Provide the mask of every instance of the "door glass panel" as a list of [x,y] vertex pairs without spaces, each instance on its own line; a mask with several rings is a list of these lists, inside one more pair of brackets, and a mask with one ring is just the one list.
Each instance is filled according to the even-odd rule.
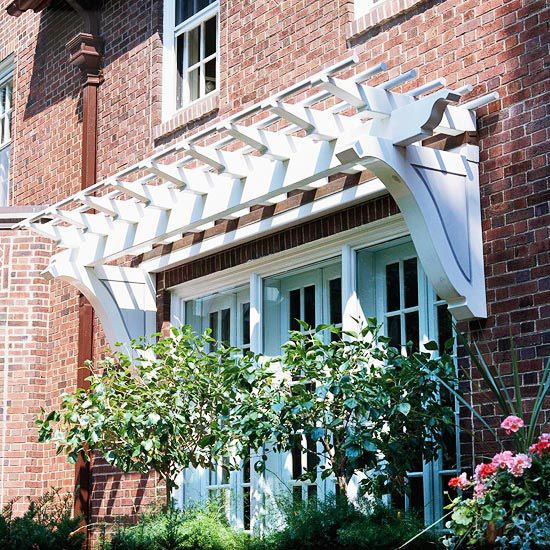
[[401,320],[400,315],[395,315],[387,318],[387,335],[390,339],[390,345],[399,349],[401,346]]
[[386,300],[387,306],[386,311],[390,312],[395,311],[400,309],[400,284],[399,263],[393,263],[386,266]]
[[418,351],[419,347],[419,315],[418,311],[414,311],[405,314],[406,340],[407,344],[411,341],[413,344],[413,351]]
[[304,321],[313,327],[316,325],[316,304],[315,295],[316,289],[314,285],[311,285],[304,288]]
[[301,319],[301,294],[300,289],[296,289],[289,292],[289,322],[290,330],[300,330],[300,326],[297,320]]
[[209,327],[211,330],[211,337],[216,340],[220,339],[219,338],[218,325],[218,311],[210,313],[209,320]]
[[452,319],[446,304],[442,304],[437,306],[437,317],[438,339],[438,345],[441,353],[443,351],[445,342],[449,340],[452,336]]
[[342,299],[341,278],[338,278],[330,280],[329,285],[329,290],[330,318],[330,323],[336,325],[342,323]]
[[410,258],[403,262],[404,267],[405,297],[405,308],[413,307],[418,305],[418,288],[417,265],[417,258]]
[[231,312],[229,308],[221,310],[221,341],[226,345],[230,345],[231,331]]
[[417,511],[420,513],[422,513],[424,509],[424,488],[423,479],[422,475],[417,477],[410,477],[408,481],[410,489],[409,500],[409,508]]
[[292,465],[292,478],[296,480],[302,475],[302,457],[301,436],[297,435],[293,437],[292,449],[291,453]]
[[241,308],[242,310],[241,314],[242,320],[242,347],[247,349],[250,345],[250,304],[251,303],[247,302],[242,304]]

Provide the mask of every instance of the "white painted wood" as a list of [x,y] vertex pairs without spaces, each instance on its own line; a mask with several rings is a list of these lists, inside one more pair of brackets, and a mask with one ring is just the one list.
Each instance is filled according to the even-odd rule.
[[[420,146],[419,141],[439,133],[454,135],[475,130],[475,108],[497,98],[495,93],[470,101],[461,107],[452,105],[470,88],[434,90],[444,83],[440,78],[414,89],[408,95],[391,91],[416,75],[410,70],[374,88],[362,83],[370,75],[385,69],[381,64],[345,80],[335,74],[357,60],[353,57],[292,86],[274,96],[157,153],[134,166],[129,167],[87,190],[61,201],[46,211],[32,216],[21,225],[53,239],[62,247],[71,249],[71,261],[76,265],[95,267],[124,256],[141,253],[157,243],[168,242],[189,231],[198,231],[219,219],[239,217],[254,205],[278,203],[292,190],[315,188],[326,184],[329,176],[339,173],[354,173],[366,168],[376,174],[400,206],[429,277],[441,297],[446,299],[458,320],[485,316],[485,300],[481,246],[480,211],[476,154],[471,150],[443,152]],[[298,104],[288,101],[291,95],[314,87],[322,90]],[[346,191],[338,194],[340,207],[356,199],[360,194]],[[271,112],[271,116],[247,125],[243,121],[263,110]],[[328,97],[341,101],[327,110],[312,107]],[[201,145],[201,139],[217,132],[223,135],[212,145]],[[168,154],[183,154],[185,158],[169,163],[159,162]],[[273,222],[263,220],[255,229],[262,231]],[[174,1],[166,2],[169,18],[173,16]],[[277,122],[284,125],[277,132],[267,129]],[[35,221],[53,215],[53,220],[38,225]],[[298,129],[305,130],[306,138],[294,135]],[[190,161],[203,166],[189,168]],[[293,213],[279,219],[292,220]],[[76,211],[67,207],[78,202]],[[313,213],[315,205],[304,206]],[[149,175],[129,182],[144,173]],[[161,179],[159,186],[152,179]]]

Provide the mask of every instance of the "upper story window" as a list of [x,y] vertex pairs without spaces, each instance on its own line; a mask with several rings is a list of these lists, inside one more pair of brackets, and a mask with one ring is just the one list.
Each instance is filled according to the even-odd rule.
[[12,98],[13,82],[13,64],[11,58],[0,63],[0,206],[8,206],[9,194],[9,187],[8,183],[10,150],[12,131],[11,129],[13,104]]
[[219,4],[218,0],[165,0],[164,42],[165,46],[164,69],[164,83],[165,89],[163,110],[165,118],[179,109],[183,108],[215,91],[218,87],[218,22]]

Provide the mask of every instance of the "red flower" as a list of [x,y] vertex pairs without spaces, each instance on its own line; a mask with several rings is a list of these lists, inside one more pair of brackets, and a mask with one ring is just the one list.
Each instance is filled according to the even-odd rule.
[[544,454],[550,451],[550,434],[544,432],[539,438],[538,442],[530,446],[529,451],[532,454],[537,454],[540,458]]
[[497,465],[490,463],[484,463],[476,466],[476,477],[479,479],[483,479],[494,474],[497,470]]
[[467,474],[463,472],[460,476],[454,477],[449,480],[448,485],[449,487],[454,488],[458,488],[462,490],[467,488],[470,484],[470,483],[467,478]]

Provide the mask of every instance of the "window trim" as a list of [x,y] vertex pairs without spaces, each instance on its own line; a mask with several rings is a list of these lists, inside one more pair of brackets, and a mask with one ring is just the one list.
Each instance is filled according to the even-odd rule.
[[[251,350],[255,353],[263,353],[263,330],[260,322],[263,306],[263,281],[268,277],[287,274],[292,277],[316,268],[325,268],[340,259],[342,287],[342,321],[346,330],[356,322],[349,319],[364,317],[358,294],[358,252],[367,248],[373,253],[394,249],[410,243],[410,236],[400,223],[392,223],[385,219],[382,223],[360,228],[316,242],[250,262],[244,265],[187,282],[172,288],[172,320],[181,321],[187,301],[211,296],[216,293],[242,291],[243,285],[249,284],[250,312],[250,330]],[[433,462],[424,462],[422,471],[409,473],[411,477],[424,477],[424,518],[430,524],[436,515],[440,514],[443,506],[440,498],[443,476],[457,471],[443,468],[441,457]],[[421,264],[418,263],[419,297],[419,308],[426,307],[425,322],[419,335],[421,348],[436,327],[435,307],[439,304],[434,293],[419,287],[429,284]],[[276,453],[271,459],[276,470],[281,472],[283,481],[288,485],[302,487],[302,499],[306,495],[309,484],[296,480],[287,475],[289,455]],[[241,486],[241,472],[237,472],[231,486],[239,503]],[[327,492],[329,480],[315,483],[320,499]],[[251,504],[252,526],[258,521],[258,504],[252,499]],[[459,430],[456,431],[458,468],[460,466]],[[185,487],[174,494],[179,502],[183,502]],[[374,311],[378,314],[380,295],[375,292]],[[326,287],[333,274],[322,278],[322,286]],[[231,518],[240,522],[239,510]],[[405,257],[419,256],[406,252]],[[376,276],[376,268],[374,264],[372,276]],[[355,489],[350,484],[350,493]],[[256,479],[250,486],[255,487]]]
[[[0,202],[0,207],[10,206],[11,191],[9,175],[10,167],[10,148],[13,143],[14,100],[14,88],[13,84],[14,80],[14,58],[13,54],[7,57],[0,62],[0,88],[11,83],[10,90],[10,107],[8,112],[10,133],[9,131],[9,140],[2,144],[0,144],[0,154],[7,152],[7,176],[5,184],[6,185],[4,201]],[[2,115],[2,119],[0,119],[0,124],[4,124],[4,115]],[[4,182],[0,181],[0,185],[4,185]]]
[[[176,0],[165,0],[163,18],[163,58],[162,81],[162,123],[166,122],[179,113],[208,98],[219,92],[220,72],[219,63],[220,57],[219,53],[220,43],[220,20],[219,16],[220,6],[219,0],[217,0],[189,18],[176,25],[175,18]],[[177,84],[178,78],[176,45],[178,36],[193,29],[216,13],[218,14],[216,44],[216,88],[207,94],[187,103],[179,108],[177,106]]]

